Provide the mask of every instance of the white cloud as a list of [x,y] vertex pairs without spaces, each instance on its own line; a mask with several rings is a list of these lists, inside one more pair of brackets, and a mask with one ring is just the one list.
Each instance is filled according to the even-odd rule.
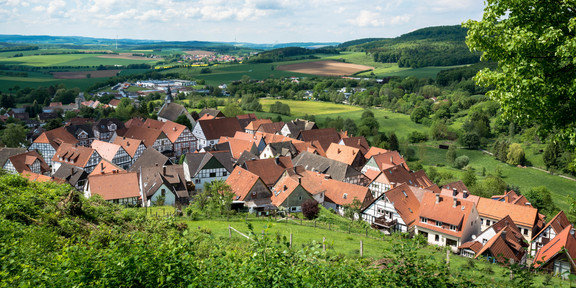
[[66,8],[66,2],[63,0],[54,0],[49,3],[49,4],[46,10],[49,16],[56,18],[61,17],[66,17],[67,15],[65,8]]
[[391,25],[396,25],[405,23],[410,22],[411,16],[406,14],[402,15],[392,16],[388,16],[375,12],[366,10],[362,10],[356,18],[350,19],[348,21],[350,24],[361,27],[381,27]]

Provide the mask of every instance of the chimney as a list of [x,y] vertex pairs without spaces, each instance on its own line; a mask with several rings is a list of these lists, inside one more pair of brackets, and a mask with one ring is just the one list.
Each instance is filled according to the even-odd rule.
[[453,208],[456,208],[457,206],[457,199],[455,196],[453,199]]
[[440,194],[435,194],[436,196],[436,202],[434,203],[438,204],[440,201]]
[[163,169],[163,175],[166,175],[166,170],[167,168],[164,164]]
[[392,182],[390,183],[391,189],[395,188],[396,184],[395,182]]
[[457,188],[453,188],[453,197],[456,197],[458,193]]
[[393,160],[394,160],[392,155],[390,158],[390,162],[393,164],[394,163]]
[[469,196],[469,192],[467,190],[463,190],[463,198],[465,199]]
[[503,239],[505,240],[506,238],[506,230],[503,230],[501,234]]
[[103,162],[99,164],[101,164],[101,170],[103,173],[104,169],[104,163]]

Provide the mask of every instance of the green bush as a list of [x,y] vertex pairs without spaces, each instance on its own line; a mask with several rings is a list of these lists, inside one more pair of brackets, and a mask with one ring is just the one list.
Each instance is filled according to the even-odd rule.
[[469,164],[469,157],[465,155],[464,155],[457,157],[454,162],[454,166],[459,169],[461,169],[465,167]]

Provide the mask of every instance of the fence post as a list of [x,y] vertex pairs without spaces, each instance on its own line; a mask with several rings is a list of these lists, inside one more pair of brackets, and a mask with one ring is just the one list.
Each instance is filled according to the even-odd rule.
[[228,228],[229,234],[229,235],[230,240],[232,235],[231,232],[231,226],[230,224]]
[[292,232],[291,234],[290,232],[290,248],[292,248],[293,236]]
[[326,238],[324,236],[323,238],[323,252],[327,251],[326,250],[326,246],[325,242]]
[[366,238],[368,237],[368,229],[366,226],[365,230]]
[[316,228],[316,220],[314,220],[314,228]]
[[450,263],[450,249],[447,249],[446,258],[446,265],[449,265]]
[[363,257],[363,242],[364,241],[360,240],[360,257]]

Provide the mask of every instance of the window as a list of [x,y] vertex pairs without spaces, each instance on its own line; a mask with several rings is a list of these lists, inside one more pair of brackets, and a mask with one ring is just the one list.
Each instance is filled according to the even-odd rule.
[[161,196],[165,196],[166,194],[166,190],[165,189],[161,189]]
[[484,219],[482,218],[480,218],[481,222],[481,225],[484,225]]
[[421,217],[421,222],[423,223],[427,223],[428,219],[424,217]]
[[200,184],[200,179],[195,179],[195,184]]
[[227,171],[224,171],[222,174],[222,176],[227,176]]
[[402,192],[405,197],[408,197],[407,193],[403,190]]
[[458,228],[454,225],[450,225],[450,228],[449,229],[453,231],[456,231],[457,229]]
[[440,221],[436,221],[436,223],[435,223],[437,227],[441,227],[443,223]]
[[528,229],[523,229],[523,233],[524,235],[528,235]]
[[435,241],[438,242],[440,241],[440,239],[439,235],[435,235]]
[[216,177],[216,172],[210,172],[209,175],[209,177]]

